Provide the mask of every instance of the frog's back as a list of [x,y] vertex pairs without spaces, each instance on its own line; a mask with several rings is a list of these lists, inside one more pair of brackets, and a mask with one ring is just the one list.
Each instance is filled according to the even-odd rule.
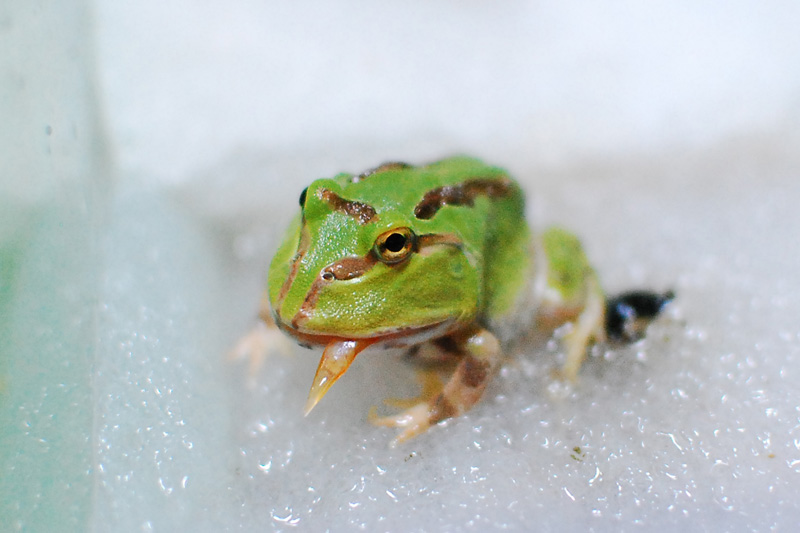
[[[411,208],[418,219],[431,219],[436,212],[421,212],[424,206],[417,208],[421,200],[420,195],[446,187],[452,187],[451,198],[442,198],[446,204],[454,207],[458,204],[452,195],[459,189],[465,193],[464,184],[473,181],[479,181],[485,183],[506,183],[510,187],[517,188],[515,183],[508,176],[505,170],[484,164],[481,160],[464,156],[457,156],[421,166],[414,166],[399,162],[387,163],[358,175],[342,173],[334,177],[347,197],[357,199],[375,207],[379,212],[395,208],[407,210]],[[472,199],[473,201],[480,191],[474,191]]]

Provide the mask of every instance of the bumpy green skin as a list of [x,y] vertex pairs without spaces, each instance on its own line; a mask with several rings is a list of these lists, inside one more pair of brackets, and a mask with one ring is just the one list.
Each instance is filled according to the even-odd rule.
[[[444,160],[424,167],[390,168],[362,178],[346,174],[315,181],[308,187],[303,211],[292,223],[284,241],[271,263],[268,282],[269,300],[278,325],[288,325],[303,307],[310,311],[299,330],[305,333],[331,335],[346,338],[363,338],[384,335],[407,328],[418,328],[448,320],[463,325],[484,317],[495,318],[509,312],[531,275],[530,231],[524,217],[524,197],[517,184],[511,181],[506,194],[493,198],[478,194],[471,205],[443,205],[431,219],[419,219],[413,211],[427,193],[443,186],[460,184],[475,179],[509,179],[505,171],[473,159],[460,157]],[[396,266],[377,262],[359,277],[314,285],[323,269],[345,258],[369,258],[377,237],[393,228],[408,227],[417,235],[452,235],[461,242],[461,246],[437,245],[422,249]],[[365,224],[320,198],[319,189],[327,189],[345,200],[370,205],[378,216]],[[296,253],[305,247],[302,260],[295,262]]]

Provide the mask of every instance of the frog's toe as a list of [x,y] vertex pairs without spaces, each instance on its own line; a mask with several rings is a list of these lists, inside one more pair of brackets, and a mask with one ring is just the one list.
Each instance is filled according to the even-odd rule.
[[431,425],[431,413],[429,404],[427,402],[420,403],[398,414],[384,417],[379,417],[371,410],[369,420],[374,425],[385,427],[405,428],[391,443],[392,446],[402,443],[426,431]]
[[418,424],[418,421],[423,419],[427,420],[429,417],[429,411],[427,403],[419,403],[414,406],[394,415],[382,417],[378,417],[373,410],[370,414],[370,422],[375,425],[386,427],[410,427]]

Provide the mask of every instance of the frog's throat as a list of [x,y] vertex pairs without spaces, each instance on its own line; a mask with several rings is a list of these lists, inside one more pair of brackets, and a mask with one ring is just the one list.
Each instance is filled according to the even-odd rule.
[[425,342],[448,334],[473,318],[471,317],[449,317],[429,324],[400,327],[388,327],[362,335],[349,335],[345,337],[335,333],[321,332],[294,328],[289,324],[281,322],[279,316],[273,315],[277,326],[285,333],[291,336],[301,345],[306,347],[319,346],[329,346],[334,343],[348,341],[368,341],[372,344],[380,344],[383,348],[405,347]]

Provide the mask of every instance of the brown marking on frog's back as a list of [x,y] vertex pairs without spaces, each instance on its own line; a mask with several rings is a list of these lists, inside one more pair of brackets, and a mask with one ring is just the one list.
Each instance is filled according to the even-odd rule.
[[433,218],[440,209],[447,205],[472,207],[476,198],[480,196],[486,196],[491,199],[508,196],[512,189],[512,182],[506,175],[496,178],[474,178],[458,184],[442,186],[428,191],[414,209],[414,213],[417,218],[426,220]]
[[386,171],[397,170],[402,170],[412,168],[412,165],[402,162],[387,162],[368,170],[350,179],[352,183],[357,183],[369,177]]

